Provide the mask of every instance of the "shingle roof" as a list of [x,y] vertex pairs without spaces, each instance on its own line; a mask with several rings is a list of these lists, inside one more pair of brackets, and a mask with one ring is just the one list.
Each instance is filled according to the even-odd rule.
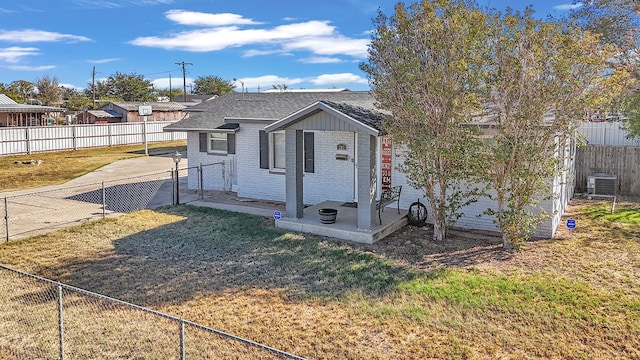
[[[168,131],[201,131],[212,130],[225,123],[225,118],[265,121],[265,125],[273,121],[281,119],[318,101],[326,101],[338,106],[354,115],[354,119],[361,121],[366,121],[363,116],[367,112],[372,115],[377,112],[376,119],[381,115],[375,106],[375,99],[369,92],[351,91],[343,91],[341,92],[289,92],[267,93],[231,93],[192,107],[195,110],[204,110],[200,112],[191,112],[189,117],[164,128]],[[374,122],[378,128],[377,120],[366,124],[372,126]]]

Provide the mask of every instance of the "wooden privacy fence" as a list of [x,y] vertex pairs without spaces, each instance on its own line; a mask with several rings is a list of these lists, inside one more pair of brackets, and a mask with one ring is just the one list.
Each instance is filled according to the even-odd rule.
[[587,177],[592,174],[597,173],[605,173],[617,176],[618,185],[617,192],[622,195],[632,195],[636,196],[640,195],[640,147],[636,146],[587,145],[578,148],[576,155],[576,192],[586,192]]
[[154,121],[146,122],[101,124],[56,126],[26,127],[0,128],[0,155],[27,154],[42,152],[83,149],[87,148],[104,147],[145,143],[145,138],[148,143],[154,142],[180,140],[186,139],[186,133],[178,132],[163,132],[163,128],[174,122]]

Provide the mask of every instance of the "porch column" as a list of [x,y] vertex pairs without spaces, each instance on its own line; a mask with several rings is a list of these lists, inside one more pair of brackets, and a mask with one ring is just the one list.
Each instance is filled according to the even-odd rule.
[[376,213],[375,208],[375,201],[377,185],[376,166],[376,137],[363,133],[357,133],[358,149],[357,153],[358,161],[357,175],[358,179],[358,205],[357,209],[358,213],[358,228],[369,230],[375,226]]
[[286,165],[285,176],[286,190],[285,194],[286,198],[286,215],[290,218],[302,218],[304,206],[303,199],[303,134],[303,130],[285,129],[285,159]]

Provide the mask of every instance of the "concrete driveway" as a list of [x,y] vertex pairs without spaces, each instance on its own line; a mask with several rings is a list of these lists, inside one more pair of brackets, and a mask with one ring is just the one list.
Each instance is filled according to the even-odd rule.
[[[7,217],[0,228],[0,241],[8,239],[17,239],[72,225],[84,220],[114,215],[142,208],[153,208],[173,204],[174,189],[171,177],[175,167],[171,154],[127,159],[118,161],[61,185],[18,191],[0,193],[0,215]],[[181,169],[180,174],[181,191],[187,189],[187,172]],[[181,202],[195,200],[188,198],[196,195],[181,192]],[[185,170],[188,166],[188,159],[183,156],[178,168]]]

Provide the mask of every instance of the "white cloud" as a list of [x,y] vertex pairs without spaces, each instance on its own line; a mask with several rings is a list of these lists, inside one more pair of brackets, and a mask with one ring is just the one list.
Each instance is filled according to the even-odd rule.
[[[156,79],[152,81],[153,86],[158,89],[169,89],[170,87],[174,90],[178,90],[183,91],[183,78],[178,79],[174,77],[172,78],[166,77],[168,78],[162,78]],[[194,79],[187,77],[186,82],[187,87],[194,84]]]
[[54,42],[65,41],[70,42],[85,41],[89,41],[92,39],[82,36],[71,35],[32,29],[24,29],[26,30],[4,31],[0,31],[0,41],[15,42],[23,43],[32,42]]
[[62,83],[60,83],[59,86],[62,87],[69,89],[74,89],[78,91],[80,91],[84,89],[84,87],[79,87],[72,84]]
[[300,59],[300,61],[304,63],[317,64],[338,63],[344,62],[343,61],[343,60],[339,58],[333,57],[323,57],[317,56],[319,57],[311,57]]
[[209,13],[196,12],[181,10],[170,10],[165,13],[165,16],[170,20],[182,25],[203,26],[208,26],[212,27],[234,25],[246,25],[261,24],[250,19],[247,19],[238,14],[226,13],[213,14]]
[[563,11],[572,10],[576,9],[584,5],[581,3],[576,3],[574,4],[561,4],[554,6],[553,7],[554,10],[559,10]]
[[349,55],[355,57],[364,58],[368,55],[367,48],[370,40],[362,39],[354,39],[343,37],[345,36],[338,36],[316,37],[301,38],[296,39],[283,45],[286,50],[306,50],[318,55],[341,55],[339,54]]
[[166,49],[196,52],[205,52],[218,51],[234,47],[255,46],[259,48],[245,50],[242,56],[247,57],[278,54],[283,55],[291,54],[293,51],[310,52],[321,57],[333,57],[340,55],[362,58],[367,57],[367,47],[370,40],[346,37],[338,32],[335,26],[330,25],[329,21],[314,20],[268,27],[242,28],[246,25],[262,25],[262,23],[245,18],[240,15],[227,13],[221,14],[199,13],[180,10],[173,10],[164,14],[168,19],[182,25],[200,25],[204,28],[192,30],[187,30],[166,36],[157,36],[139,37],[129,42],[133,45]]
[[242,91],[242,84],[244,84],[245,91],[258,91],[258,89],[261,91],[271,89],[274,85],[278,85],[285,84],[289,87],[305,82],[306,79],[302,78],[292,78],[282,77],[275,75],[263,75],[265,76],[240,78],[235,81],[235,91]]
[[91,60],[92,59],[86,60],[89,63],[98,64],[102,64],[114,62],[120,59],[118,58],[107,58],[103,59],[99,59]]
[[327,86],[342,85],[354,83],[359,84],[368,84],[368,80],[360,76],[350,73],[341,73],[337,74],[324,74],[319,76],[309,81],[313,84],[319,86]]
[[57,67],[55,65],[35,66],[30,66],[14,65],[5,66],[9,69],[17,71],[43,71],[53,69]]
[[39,49],[32,47],[11,47],[7,48],[0,48],[0,60],[10,63],[16,63],[20,61],[23,57],[39,55]]

